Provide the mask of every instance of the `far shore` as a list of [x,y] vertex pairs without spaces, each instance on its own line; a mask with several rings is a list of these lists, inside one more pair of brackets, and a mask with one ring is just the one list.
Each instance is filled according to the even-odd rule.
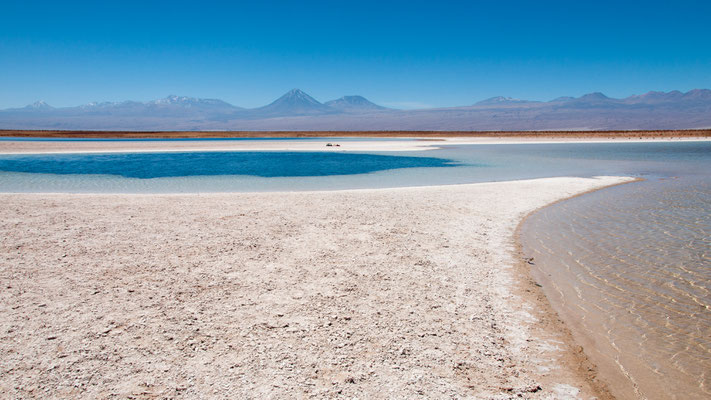
[[[315,151],[346,152],[387,152],[431,150],[448,146],[486,144],[569,143],[601,143],[685,141],[711,141],[711,130],[693,131],[598,132],[494,132],[490,133],[482,132],[150,132],[89,132],[67,131],[0,131],[0,154],[108,153],[127,152],[246,151]],[[99,138],[108,140],[91,141],[73,141],[70,139],[95,139]],[[361,140],[339,140],[339,138],[358,138]],[[229,140],[237,138],[250,138],[254,140]],[[169,142],[161,139],[186,139]],[[120,139],[157,139],[153,140],[124,140]],[[307,137],[313,140],[299,140]],[[267,140],[276,138],[282,140]]]
[[536,131],[394,131],[142,131],[94,130],[26,130],[0,129],[0,137],[53,138],[197,138],[295,138],[318,137],[363,137],[386,138],[390,137],[405,138],[442,138],[453,137],[478,139],[482,138],[557,139],[625,139],[653,138],[657,139],[666,138],[711,138],[711,127],[700,129],[656,130],[558,130]]

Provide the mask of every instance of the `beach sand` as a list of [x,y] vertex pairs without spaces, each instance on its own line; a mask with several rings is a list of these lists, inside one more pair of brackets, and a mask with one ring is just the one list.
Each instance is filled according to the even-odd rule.
[[515,228],[528,213],[556,200],[628,180],[620,177],[551,179],[397,189],[278,193],[185,195],[0,194],[0,398],[49,398],[336,398],[576,398],[607,397],[594,380],[594,370],[583,363],[556,317],[551,315],[545,300],[520,265],[514,241]]
[[434,141],[406,140],[391,140],[339,141],[325,138],[321,140],[233,140],[163,141],[48,141],[41,142],[25,141],[0,141],[0,154],[29,153],[41,154],[52,153],[101,153],[124,152],[169,152],[202,151],[322,151],[326,152],[351,151],[361,151],[365,152],[380,151],[419,151],[437,148],[434,144],[439,143]]

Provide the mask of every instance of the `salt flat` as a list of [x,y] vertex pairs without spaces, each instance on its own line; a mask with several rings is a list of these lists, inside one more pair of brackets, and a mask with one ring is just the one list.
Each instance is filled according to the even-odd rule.
[[709,137],[648,137],[634,138],[622,137],[618,138],[574,137],[563,138],[559,137],[542,138],[538,137],[422,137],[415,136],[396,140],[371,140],[364,138],[343,141],[338,138],[323,138],[319,140],[305,140],[301,137],[290,140],[260,140],[254,137],[247,140],[187,140],[181,141],[169,140],[139,140],[131,141],[123,140],[81,141],[22,141],[4,140],[0,141],[0,154],[90,153],[143,152],[170,152],[239,151],[318,151],[341,152],[391,152],[431,150],[447,146],[486,144],[518,144],[537,143],[541,144],[568,143],[676,142],[683,141],[710,141]]
[[576,394],[586,399],[596,391],[566,360],[569,351],[559,327],[542,325],[539,304],[525,293],[535,289],[515,267],[513,231],[526,214],[557,199],[628,180],[620,177],[552,178],[523,181],[398,189],[283,193],[184,195],[133,195],[1,194],[0,220],[0,392],[9,397],[277,397],[359,397],[363,398],[444,397],[505,398],[520,394],[529,398],[550,398]]

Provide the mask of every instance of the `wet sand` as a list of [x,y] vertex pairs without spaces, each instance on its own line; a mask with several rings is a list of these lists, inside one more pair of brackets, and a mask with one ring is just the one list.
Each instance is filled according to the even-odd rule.
[[624,178],[552,178],[522,181],[432,187],[322,192],[186,195],[127,195],[1,194],[0,229],[0,393],[8,397],[149,397],[212,398],[315,397],[408,398],[416,397],[533,398],[606,398],[606,394],[574,347],[557,318],[541,305],[541,292],[519,268],[514,241],[515,226],[531,211],[562,198],[628,180]]

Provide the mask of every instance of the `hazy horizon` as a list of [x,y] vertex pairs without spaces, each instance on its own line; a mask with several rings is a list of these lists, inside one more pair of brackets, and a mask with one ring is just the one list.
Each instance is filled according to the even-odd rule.
[[615,99],[598,92],[578,97],[564,97],[545,102],[539,102],[496,97],[470,105],[456,107],[410,110],[385,108],[360,96],[345,96],[335,100],[321,102],[301,90],[293,89],[268,104],[253,108],[242,108],[217,99],[203,99],[174,96],[147,102],[96,103],[72,107],[55,108],[45,103],[37,103],[21,108],[0,110],[0,127],[8,129],[167,130],[336,130],[340,131],[367,130],[596,130],[623,129],[694,129],[711,127],[711,89],[697,89],[686,92],[651,92],[644,95]]
[[[613,97],[599,91],[595,91],[583,94],[579,96],[562,95],[555,98],[545,99],[515,98],[504,94],[478,99],[474,99],[470,104],[451,104],[442,106],[434,107],[423,104],[417,104],[413,103],[402,107],[394,107],[387,104],[378,104],[378,105],[398,110],[408,111],[425,110],[433,108],[451,108],[473,106],[492,99],[501,98],[513,101],[540,102],[552,102],[563,97],[577,98],[595,94],[601,94],[613,100],[619,100],[652,93],[661,93],[666,94],[674,92],[686,93],[690,91],[700,90],[703,91],[711,90],[707,88],[693,88],[688,91],[677,90],[675,89],[667,91],[648,90],[640,93],[632,93],[619,97]],[[143,100],[138,100],[134,98],[117,99],[98,99],[82,104],[73,104],[62,106],[56,106],[42,99],[38,99],[30,103],[14,107],[9,107],[1,110],[15,109],[35,105],[33,104],[42,103],[55,108],[75,107],[108,103],[136,102],[149,103],[172,98],[186,98],[198,100],[217,100],[224,101],[228,104],[236,107],[248,109],[253,108],[260,108],[270,104],[292,91],[298,91],[309,94],[307,90],[303,90],[300,88],[293,88],[265,104],[257,105],[253,107],[245,107],[239,104],[231,103],[219,98],[205,98],[185,95],[177,93],[170,93],[166,95],[154,98]],[[367,100],[368,98],[357,93],[350,93],[342,95],[337,98],[321,99],[316,98],[314,99],[323,104],[332,101],[338,100],[347,97],[362,97]]]

